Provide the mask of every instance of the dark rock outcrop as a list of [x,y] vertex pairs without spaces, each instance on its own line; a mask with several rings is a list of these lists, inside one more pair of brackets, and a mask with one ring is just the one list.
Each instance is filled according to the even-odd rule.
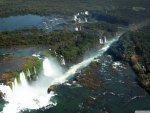
[[47,90],[48,95],[51,91],[55,91],[57,87],[58,86],[54,84],[54,85],[49,86],[49,87]]
[[4,93],[0,91],[0,99],[1,99],[5,97],[5,93]]

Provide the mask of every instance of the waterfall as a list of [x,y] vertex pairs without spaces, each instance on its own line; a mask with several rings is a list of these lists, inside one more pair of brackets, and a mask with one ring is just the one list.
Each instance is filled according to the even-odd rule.
[[31,74],[29,68],[27,71],[27,75],[29,78]]
[[[27,109],[37,109],[45,107],[48,105],[52,105],[48,107],[56,106],[57,102],[55,101],[52,102],[48,100],[52,97],[55,96],[54,92],[52,92],[49,94],[48,95],[46,90],[49,83],[47,81],[47,85],[42,87],[40,86],[39,87],[31,86],[27,83],[27,81],[25,77],[25,73],[23,72],[21,72],[20,75],[20,84],[17,83],[17,79],[15,79],[13,83],[12,82],[13,88],[12,90],[9,86],[4,85],[0,85],[0,91],[2,91],[6,96],[4,98],[7,102],[4,107],[2,112],[1,110],[0,112],[5,113],[20,113],[20,111],[23,111]],[[38,83],[41,82],[38,78],[38,80],[36,85],[40,85]],[[44,82],[45,84],[45,81]]]
[[100,38],[99,40],[100,44],[103,44],[103,40]]
[[87,19],[88,18],[85,18],[85,22],[88,22]]
[[75,27],[75,31],[79,31],[78,27]]
[[63,56],[61,63],[62,65],[66,65],[64,57]]
[[58,55],[56,51],[55,50],[54,52],[57,57]]
[[37,73],[35,66],[34,65],[34,70],[35,76]]
[[68,69],[69,70],[64,73],[61,69],[62,69],[60,65],[53,59],[51,59],[45,58],[43,62],[43,67],[44,75],[46,76],[42,76],[33,84],[29,85],[27,82],[24,71],[20,73],[20,84],[18,84],[16,79],[14,80],[13,89],[12,91],[9,86],[1,85],[0,86],[0,90],[4,93],[5,93],[7,98],[6,99],[7,102],[4,107],[2,112],[5,113],[18,113],[27,109],[37,109],[45,107],[49,105],[54,106],[58,105],[56,101],[50,101],[51,97],[55,96],[54,92],[50,92],[50,94],[47,94],[47,89],[49,85],[53,85],[59,83],[63,83],[69,78],[73,76],[77,71],[82,69],[89,65],[93,60],[99,56],[103,55],[104,52],[109,48],[111,44],[117,40],[119,38],[116,38],[110,41],[107,41],[103,48],[96,52],[91,57],[86,59],[79,63],[74,65]]
[[37,53],[31,55],[38,58],[38,59],[42,59],[39,54],[40,53],[36,54]]
[[12,82],[12,89],[16,88],[15,87],[14,82]]
[[25,74],[26,73],[22,72],[20,74],[20,80],[21,84],[23,87],[27,87],[28,85],[28,83],[26,79]]
[[63,83],[69,78],[73,76],[77,71],[82,69],[87,66],[93,61],[94,61],[94,59],[102,55],[103,55],[103,53],[107,51],[107,50],[113,42],[117,41],[119,37],[117,37],[109,41],[107,41],[107,42],[103,48],[102,48],[98,51],[92,56],[90,58],[86,59],[79,63],[69,68],[69,70],[61,76],[55,78],[50,84],[51,85],[55,84],[59,84]]
[[89,12],[87,11],[85,11],[85,15],[89,15]]
[[19,86],[16,78],[15,78],[13,83],[12,81],[12,89],[14,89]]
[[77,21],[78,17],[77,19],[77,15],[74,15],[74,21]]
[[51,78],[51,79],[56,78],[61,75],[62,75],[62,70],[63,72],[61,65],[60,67],[60,63],[53,59],[51,59],[45,58],[43,62],[43,67],[44,75]]

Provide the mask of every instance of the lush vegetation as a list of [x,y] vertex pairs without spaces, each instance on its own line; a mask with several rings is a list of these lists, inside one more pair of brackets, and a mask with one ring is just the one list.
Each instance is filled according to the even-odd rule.
[[121,41],[124,45],[125,49],[129,50],[124,53],[125,57],[129,59],[134,54],[138,55],[138,60],[140,63],[141,64],[145,66],[147,74],[148,73],[150,73],[150,48],[149,50],[150,46],[149,42],[150,38],[150,26],[146,26],[148,27],[145,27],[141,29],[134,32],[131,32],[125,35],[120,39]]
[[[24,57],[9,55],[4,55],[2,61],[0,62],[6,62],[8,60],[11,66],[12,65],[13,65],[14,62],[15,62],[15,63],[19,62],[19,65],[16,65],[14,64],[15,68],[11,69],[13,68],[9,69],[9,68],[3,72],[0,73],[1,78],[0,81],[1,82],[5,84],[7,84],[11,86],[14,81],[15,77],[18,81],[19,83],[20,81],[20,75],[19,75],[21,71],[24,71],[26,75],[27,78],[29,78],[29,76],[27,76],[27,73],[29,69],[30,71],[30,75],[31,73],[30,78],[30,79],[35,80],[37,75],[36,76],[34,68],[36,68],[36,72],[39,73],[41,69],[42,65],[42,61],[35,57],[29,56]],[[12,61],[14,61],[13,63]]]
[[84,29],[88,30],[92,30],[93,33],[93,31],[96,32],[106,31],[109,32],[117,32],[118,30],[118,26],[115,24],[111,24],[104,22],[95,22],[93,23],[88,23],[84,25]]
[[81,11],[88,10],[94,14],[91,16],[95,17],[100,20],[105,18],[105,20],[113,22],[126,23],[135,21],[143,19],[148,19],[150,16],[150,6],[149,8],[150,1],[148,0],[102,0],[70,0],[72,1],[68,0],[63,1],[61,0],[1,0],[0,3],[0,16],[6,16],[22,14],[29,14],[50,15],[54,14],[59,15],[57,14],[67,15],[71,15]]
[[66,59],[67,61],[71,61],[75,59],[76,57],[81,55],[95,46],[98,42],[99,36],[93,33],[92,34],[87,32],[72,32],[62,31],[58,31],[47,33],[41,30],[34,29],[30,30],[26,29],[28,30],[22,30],[10,31],[0,32],[0,38],[1,42],[0,43],[0,47],[7,47],[26,46],[33,45],[40,46],[38,45],[46,46],[50,47],[53,51],[55,51],[59,54],[63,55]]
[[130,62],[133,67],[134,71],[135,70],[139,77],[140,84],[146,88],[146,89],[150,91],[150,57],[150,42],[149,44],[150,36],[150,26],[145,26],[147,27],[143,27],[143,28],[136,31],[130,31],[126,33],[120,38],[119,42],[118,42],[111,47],[113,48],[109,50],[109,53],[113,54],[113,56],[117,59],[122,59],[126,61]]

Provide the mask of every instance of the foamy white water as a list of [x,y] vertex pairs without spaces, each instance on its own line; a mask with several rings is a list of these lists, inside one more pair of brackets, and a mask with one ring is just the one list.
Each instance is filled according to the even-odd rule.
[[43,70],[44,68],[43,72],[44,70],[44,75],[51,78],[52,79],[59,77],[63,74],[63,70],[61,66],[56,60],[57,59],[51,58],[45,58],[43,62]]
[[[37,109],[48,106],[49,105],[55,106],[58,103],[56,102],[51,102],[50,99],[51,97],[55,96],[54,92],[52,92],[49,94],[47,94],[47,90],[46,92],[47,87],[40,87],[30,86],[27,81],[24,73],[25,72],[21,72],[20,75],[20,84],[17,83],[17,79],[14,80],[13,86],[12,90],[9,86],[4,85],[0,85],[0,89],[2,92],[6,94],[5,99],[8,102],[3,109],[2,113],[18,113],[22,110],[31,109]],[[39,82],[41,81],[37,81],[37,83]]]
[[[56,63],[55,60],[46,58],[43,62],[43,69],[45,77],[48,77],[49,79],[48,81],[44,81],[40,78],[36,81],[35,85],[29,85],[26,79],[24,72],[21,72],[20,75],[20,79],[21,83],[19,85],[16,78],[13,84],[13,88],[12,89],[8,86],[2,85],[0,85],[0,90],[6,94],[5,100],[8,102],[3,109],[2,113],[18,113],[22,110],[31,109],[37,109],[45,107],[49,105],[53,105],[54,106],[58,103],[56,102],[51,102],[50,99],[51,97],[55,96],[54,92],[52,92],[49,94],[47,94],[47,89],[49,85],[58,84],[64,83],[67,79],[71,77],[79,70],[89,65],[93,60],[99,56],[100,56],[109,48],[111,44],[117,40],[119,39],[117,38],[107,42],[101,50],[100,50],[91,57],[69,68],[69,70],[65,73],[63,75],[63,72],[61,66]],[[41,86],[41,84],[46,84],[43,86]]]
[[28,87],[28,83],[26,79],[25,74],[26,73],[22,72],[20,74],[20,79],[22,87]]

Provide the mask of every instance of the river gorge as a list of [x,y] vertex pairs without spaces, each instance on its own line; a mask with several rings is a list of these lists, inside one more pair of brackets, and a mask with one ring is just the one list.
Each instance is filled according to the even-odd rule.
[[[6,58],[2,59],[0,63],[0,74],[4,72],[4,71],[17,70],[17,76],[11,78],[8,84],[1,82],[0,87],[0,92],[2,93],[2,97],[0,100],[0,113],[72,113],[132,113],[136,110],[146,110],[150,109],[149,103],[150,101],[150,97],[149,93],[139,86],[137,82],[137,75],[133,70],[129,63],[122,61],[115,61],[112,56],[107,52],[114,43],[118,41],[121,36],[126,32],[126,28],[118,32],[111,36],[106,40],[102,42],[103,37],[99,39],[99,36],[96,40],[97,42],[93,45],[100,47],[93,50],[93,51],[89,49],[88,54],[84,52],[83,59],[79,57],[80,61],[76,63],[74,62],[68,65],[67,66],[67,62],[66,57],[52,49],[56,47],[49,48],[45,45],[46,46],[34,46],[36,45],[29,46],[4,48],[0,48],[0,52],[4,57],[6,54]],[[72,32],[78,31],[75,25],[71,23],[73,21],[71,17],[67,18],[45,17],[33,15],[26,15],[22,16],[16,16],[5,18],[0,18],[0,30],[5,32],[7,30],[14,30],[18,29],[36,27],[45,30],[49,32],[60,30],[66,30],[63,24],[71,24],[68,29]],[[26,59],[29,60],[31,66],[24,68],[25,65],[21,66],[19,65],[26,63]],[[30,21],[23,22],[28,18],[31,18]],[[83,46],[89,45],[86,42]],[[50,54],[53,50],[54,55]],[[50,20],[54,20],[51,24]],[[77,39],[78,34],[74,39]],[[83,24],[80,25],[84,28]],[[63,43],[62,45],[67,48]],[[53,29],[50,28],[51,25]],[[87,22],[83,22],[84,24]],[[31,63],[35,65],[31,65]]]

